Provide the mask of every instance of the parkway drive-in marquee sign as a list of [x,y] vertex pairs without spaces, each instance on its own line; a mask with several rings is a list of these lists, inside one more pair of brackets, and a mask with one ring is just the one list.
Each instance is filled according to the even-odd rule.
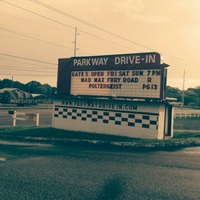
[[167,64],[162,63],[160,54],[155,52],[149,52],[147,53],[128,54],[116,55],[93,56],[89,57],[74,57],[66,59],[59,59],[58,78],[58,82],[57,87],[58,95],[65,96],[73,95],[86,96],[119,97],[129,98],[152,99],[157,99],[161,100],[165,99],[165,93],[167,70]]

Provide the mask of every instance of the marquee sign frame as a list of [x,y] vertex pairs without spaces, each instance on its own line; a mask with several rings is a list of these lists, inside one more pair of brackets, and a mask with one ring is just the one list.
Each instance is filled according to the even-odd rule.
[[[58,73],[57,90],[58,96],[65,97],[74,95],[81,96],[104,97],[108,97],[131,98],[148,99],[165,100],[165,93],[167,73],[167,64],[161,62],[161,57],[159,53],[153,52],[146,53],[111,55],[79,57],[75,57],[64,59],[59,59]],[[114,83],[110,83],[111,79],[116,81]],[[136,76],[137,73],[141,75]]]

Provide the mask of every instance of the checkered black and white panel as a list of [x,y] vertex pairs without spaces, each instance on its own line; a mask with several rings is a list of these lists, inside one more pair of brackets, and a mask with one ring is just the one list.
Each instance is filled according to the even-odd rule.
[[90,122],[99,123],[110,124],[124,126],[145,128],[150,129],[157,130],[158,128],[158,114],[142,113],[132,112],[128,112],[101,110],[86,109],[80,108],[63,107],[55,106],[54,113],[54,117],[57,118],[61,118],[73,120],[90,121]]

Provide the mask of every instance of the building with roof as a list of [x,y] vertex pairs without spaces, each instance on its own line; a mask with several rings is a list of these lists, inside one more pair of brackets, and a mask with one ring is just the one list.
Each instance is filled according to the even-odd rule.
[[39,104],[48,103],[52,103],[51,99],[47,98],[48,97],[42,94],[34,94],[27,92],[21,90],[17,88],[2,88],[4,89],[0,89],[0,104],[16,104],[19,106],[26,106]]
[[24,105],[28,105],[32,103],[34,99],[32,94],[21,90],[17,88],[2,88],[4,89],[0,89],[0,102],[3,104],[8,104],[12,103],[10,104]]

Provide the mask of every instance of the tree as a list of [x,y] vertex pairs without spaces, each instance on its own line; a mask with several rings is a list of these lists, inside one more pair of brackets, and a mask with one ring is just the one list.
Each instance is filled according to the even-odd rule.
[[195,94],[193,98],[193,102],[196,106],[200,106],[200,86],[199,86],[195,88],[189,88],[187,89]]
[[181,101],[181,94],[182,94],[181,90],[180,90],[177,88],[172,87],[168,86],[166,88],[166,96],[168,97],[177,98],[177,101]]
[[184,93],[184,104],[187,105],[191,105],[189,104],[194,103],[194,99],[196,99],[196,95],[194,91],[190,90],[186,90]]
[[0,81],[0,88],[11,88],[12,86],[12,80],[8,79],[2,79],[4,80]]
[[39,93],[42,94],[46,95],[47,97],[51,97],[52,95],[52,87],[50,85],[46,84],[42,85],[41,84],[38,88]]
[[26,90],[26,89],[25,85],[17,81],[14,81],[13,84],[13,88],[17,88],[21,90],[29,92]]
[[40,95],[40,89],[38,89],[41,85],[42,84],[36,81],[31,81],[26,84],[25,85],[27,89],[30,93],[39,93]]

